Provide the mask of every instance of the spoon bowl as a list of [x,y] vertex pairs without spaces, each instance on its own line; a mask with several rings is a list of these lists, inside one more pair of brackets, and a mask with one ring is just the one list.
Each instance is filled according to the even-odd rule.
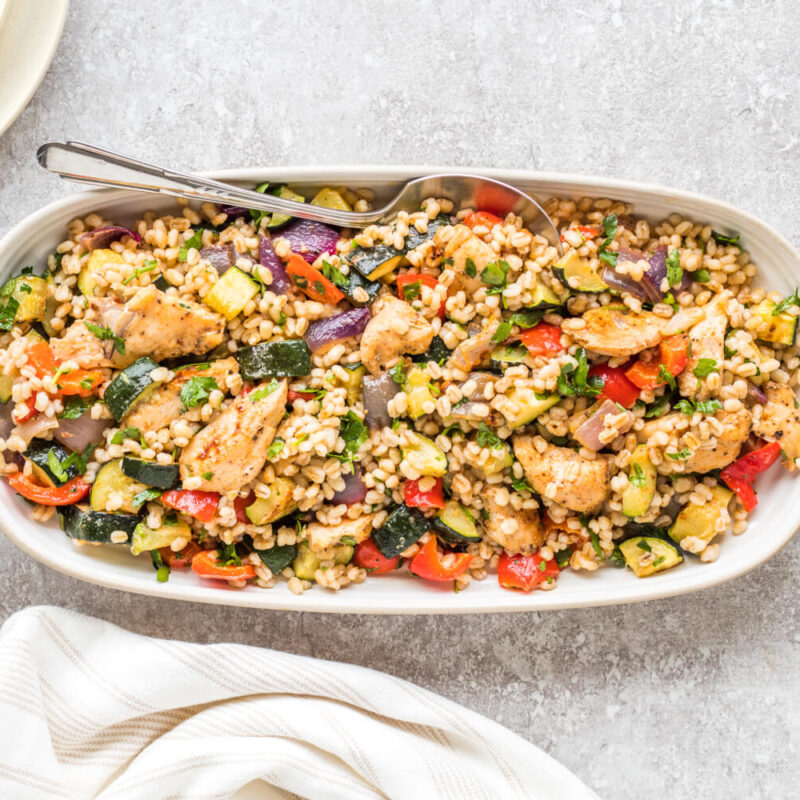
[[511,212],[520,217],[528,230],[543,236],[561,252],[560,238],[553,222],[536,200],[512,186],[497,180],[470,174],[437,174],[415,178],[403,184],[397,194],[383,206],[365,212],[347,211],[306,204],[241,188],[200,176],[175,171],[75,141],[45,143],[37,150],[37,158],[41,166],[67,180],[103,187],[125,188],[137,191],[168,195],[292,216],[349,228],[361,228],[374,223],[389,223],[402,211],[411,212],[419,210],[423,200],[430,197],[445,198],[453,202],[455,210],[469,208],[483,210],[504,217]]

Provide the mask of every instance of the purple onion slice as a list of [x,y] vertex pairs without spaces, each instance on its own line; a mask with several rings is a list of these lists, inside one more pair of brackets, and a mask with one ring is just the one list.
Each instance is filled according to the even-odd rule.
[[220,207],[220,211],[232,219],[239,217],[246,217],[249,213],[247,208],[236,206],[224,205]]
[[233,264],[233,255],[231,251],[232,245],[218,245],[202,248],[199,252],[200,258],[204,259],[209,262],[218,274],[222,275]]
[[269,289],[276,295],[282,294],[286,295],[292,286],[291,281],[281,260],[276,254],[271,240],[263,235],[259,235],[259,263],[270,271],[272,279]]
[[54,433],[54,438],[66,447],[76,452],[83,452],[89,444],[99,444],[102,440],[104,431],[114,421],[107,419],[93,419],[88,409],[81,417],[74,419],[59,419],[58,428]]
[[107,248],[110,243],[117,241],[128,235],[137,242],[141,241],[139,234],[129,229],[119,226],[106,226],[108,227],[99,228],[84,234],[79,239],[89,251],[97,249]]
[[369,308],[360,307],[329,317],[311,323],[304,337],[309,348],[313,353],[325,349],[336,343],[352,337],[359,336],[363,333],[370,318]]
[[339,504],[343,503],[349,505],[363,501],[367,493],[367,488],[363,482],[360,469],[356,466],[354,472],[344,475],[345,487],[344,489],[335,493],[332,499],[332,504]]
[[300,219],[294,219],[280,231],[279,236],[286,239],[290,242],[292,251],[298,253],[310,264],[314,262],[320,254],[332,254],[336,252],[336,245],[340,237],[339,232],[334,228],[322,223],[310,220]]
[[399,386],[388,371],[377,377],[365,376],[363,380],[362,391],[365,413],[365,420],[370,430],[375,430],[390,426],[393,422],[388,410],[388,403],[400,390]]

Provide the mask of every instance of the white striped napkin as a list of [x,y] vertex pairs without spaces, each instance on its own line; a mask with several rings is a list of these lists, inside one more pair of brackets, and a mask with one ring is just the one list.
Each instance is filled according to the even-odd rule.
[[520,798],[586,800],[597,797],[571,773],[539,749],[494,722],[405,681],[364,668],[234,644],[200,645],[147,638],[63,609],[36,606],[15,614],[0,630],[0,797],[4,800],[221,800],[225,798],[369,798],[487,800]]

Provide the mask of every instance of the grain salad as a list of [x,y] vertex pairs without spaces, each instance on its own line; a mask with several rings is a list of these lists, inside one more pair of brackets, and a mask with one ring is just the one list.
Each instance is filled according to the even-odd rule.
[[[430,197],[416,213],[400,212],[392,224],[350,231],[276,214],[178,202],[173,215],[145,214],[129,229],[96,213],[73,221],[47,264],[21,266],[0,290],[0,451],[4,476],[42,523],[57,513],[62,530],[78,545],[114,544],[151,561],[160,582],[178,568],[233,587],[271,587],[281,579],[298,595],[316,585],[333,590],[400,570],[460,590],[490,575],[512,590],[553,589],[563,569],[591,572],[602,566],[629,568],[632,581],[676,568],[686,559],[717,560],[726,536],[743,534],[756,503],[755,478],[778,461],[790,473],[800,465],[797,327],[800,299],[755,288],[756,269],[738,236],[674,215],[655,223],[637,216],[633,206],[606,198],[550,199],[543,204],[560,235],[560,245],[524,228],[521,219]],[[309,202],[330,208],[368,210],[371,192],[324,186]],[[292,187],[261,185],[258,189],[306,203]]]

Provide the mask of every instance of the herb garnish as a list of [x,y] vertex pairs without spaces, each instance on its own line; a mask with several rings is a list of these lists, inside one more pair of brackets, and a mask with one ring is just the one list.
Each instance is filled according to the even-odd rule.
[[183,404],[184,409],[194,408],[203,405],[209,398],[211,392],[219,388],[217,382],[213,377],[207,376],[192,376],[182,387],[180,393],[180,399]]
[[772,311],[772,316],[778,316],[790,306],[800,306],[800,297],[797,288],[792,295],[788,296],[778,303]]
[[676,286],[681,283],[683,276],[683,270],[680,263],[680,253],[678,249],[672,249],[669,254],[666,260],[667,274],[668,282],[670,286]]
[[339,269],[329,262],[325,260],[322,265],[323,276],[332,282],[336,287],[344,288],[348,286],[348,279]]
[[84,322],[86,328],[97,338],[102,341],[109,340],[113,342],[113,347],[119,354],[124,355],[126,353],[124,340],[118,336],[108,327],[104,327],[88,322]]
[[248,396],[250,402],[254,403],[265,398],[278,389],[279,384],[276,378],[272,378],[269,383],[266,384],[251,392]]
[[203,228],[200,228],[195,231],[193,235],[182,244],[179,249],[178,260],[180,262],[186,262],[187,260],[189,250],[192,249],[200,250],[203,245]]
[[698,360],[697,366],[693,370],[693,374],[698,378],[703,378],[714,372],[719,372],[716,360],[709,358],[702,358]]
[[712,237],[718,245],[728,245],[740,247],[740,235],[736,234],[732,236],[728,236],[712,230]]
[[646,478],[643,470],[640,464],[634,463],[628,479],[630,484],[640,489],[646,485]]
[[615,213],[603,218],[602,224],[606,239],[600,244],[598,252],[599,259],[610,266],[615,267],[617,262],[618,254],[607,249],[613,241],[618,229],[618,219]]
[[564,365],[557,381],[557,392],[563,396],[580,396],[593,397],[600,394],[605,381],[598,375],[588,376],[589,365],[585,349],[579,347],[574,356],[578,363],[574,365],[570,363]]
[[158,261],[155,259],[150,259],[145,261],[142,267],[137,267],[130,276],[122,281],[123,285],[127,285],[128,284],[137,278],[142,274],[152,271],[158,267]]
[[154,488],[148,488],[139,492],[133,497],[132,504],[135,510],[137,509],[147,502],[159,498],[162,494],[161,490]]
[[349,410],[347,414],[343,417],[340,426],[340,434],[344,442],[344,449],[339,453],[331,454],[331,456],[349,464],[351,473],[354,471],[354,466],[355,456],[363,443],[367,441],[368,437],[367,429],[361,419],[356,415],[354,411]]

